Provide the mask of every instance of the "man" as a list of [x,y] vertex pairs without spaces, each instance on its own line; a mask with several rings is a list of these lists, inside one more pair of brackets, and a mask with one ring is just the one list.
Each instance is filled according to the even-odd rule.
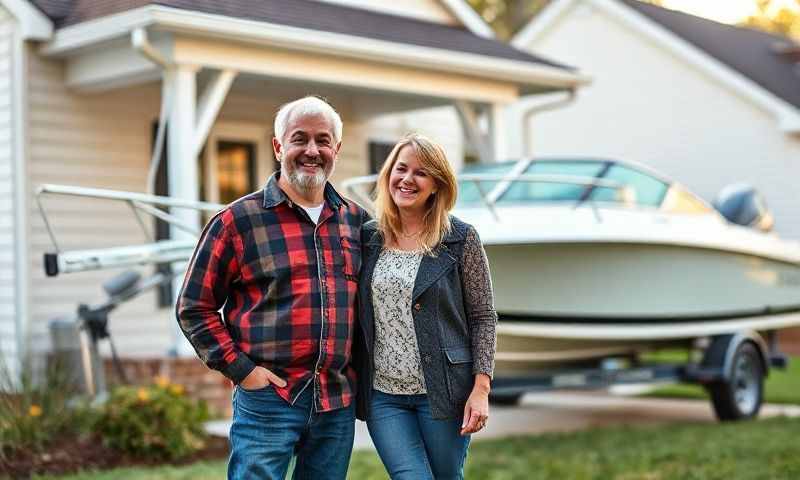
[[211,368],[218,370],[235,383],[228,477],[232,479],[284,479],[292,454],[297,454],[294,479],[345,479],[352,447],[354,428],[354,372],[350,366],[357,275],[360,267],[360,229],[367,216],[361,208],[341,197],[327,181],[333,171],[341,145],[342,121],[331,105],[316,97],[306,97],[284,105],[276,115],[273,148],[281,167],[262,190],[237,200],[216,215],[205,228],[188,269],[176,308],[179,324],[203,361]]

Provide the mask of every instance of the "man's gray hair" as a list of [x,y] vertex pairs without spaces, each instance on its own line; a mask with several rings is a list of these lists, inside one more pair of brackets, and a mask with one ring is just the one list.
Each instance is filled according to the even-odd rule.
[[333,134],[335,143],[340,143],[342,136],[343,124],[341,118],[334,108],[326,101],[319,97],[315,96],[307,96],[288,103],[281,106],[276,115],[274,125],[274,135],[281,143],[290,121],[297,115],[306,116],[311,116],[320,115],[326,118],[333,127]]

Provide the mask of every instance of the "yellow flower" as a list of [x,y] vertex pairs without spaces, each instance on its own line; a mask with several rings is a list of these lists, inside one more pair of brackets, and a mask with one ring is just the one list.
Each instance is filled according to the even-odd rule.
[[185,392],[183,385],[177,384],[173,384],[170,389],[173,394],[177,395],[181,395]]
[[139,388],[139,389],[137,393],[138,400],[141,402],[146,402],[149,400],[150,396],[149,391],[145,388]]
[[29,406],[29,410],[28,413],[30,417],[37,417],[41,416],[43,412],[42,408],[38,405],[34,405]]
[[154,378],[154,380],[156,385],[161,388],[166,388],[170,385],[170,381],[168,377],[160,375]]

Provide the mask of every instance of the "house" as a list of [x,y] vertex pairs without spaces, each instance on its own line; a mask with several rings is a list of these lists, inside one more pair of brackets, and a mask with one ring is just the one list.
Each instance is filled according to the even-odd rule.
[[[154,191],[184,199],[226,202],[260,187],[275,167],[270,145],[273,114],[282,103],[309,93],[326,96],[340,112],[345,123],[343,145],[334,181],[366,173],[382,160],[383,143],[394,140],[409,127],[437,136],[438,124],[448,124],[444,140],[455,164],[460,162],[466,148],[485,161],[506,155],[503,109],[520,97],[576,89],[588,80],[574,69],[516,49],[493,39],[490,28],[461,0],[230,0],[215,2],[196,0],[0,0],[0,219],[0,348],[11,367],[26,354],[46,351],[49,346],[48,324],[53,318],[74,314],[78,302],[96,303],[104,298],[100,284],[119,271],[103,270],[46,278],[41,257],[54,247],[38,209],[36,188],[45,183],[145,192],[148,188],[148,174],[160,118],[165,120],[168,131],[164,159]],[[93,201],[43,198],[61,249],[94,248],[147,242],[127,206]],[[163,356],[169,351],[194,356],[177,329],[171,304],[152,291],[124,305],[111,316],[110,328],[121,356],[147,358]],[[183,222],[198,229],[202,220],[196,213],[180,212]],[[419,111],[428,112],[424,125],[411,124]],[[450,125],[464,125],[452,137]]]
[[[608,157],[638,161],[660,170],[710,201],[728,184],[747,181],[762,192],[775,216],[777,234],[800,240],[800,205],[797,194],[797,180],[800,176],[800,69],[797,45],[780,36],[720,23],[633,0],[554,0],[513,38],[512,44],[520,49],[537,52],[579,66],[595,80],[573,98],[556,95],[561,108],[546,115],[527,114],[525,130],[518,134],[527,140],[527,154]],[[516,119],[526,114],[517,106]]]

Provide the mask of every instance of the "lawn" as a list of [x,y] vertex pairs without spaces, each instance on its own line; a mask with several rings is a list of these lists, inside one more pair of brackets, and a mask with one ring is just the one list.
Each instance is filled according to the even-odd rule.
[[[466,479],[502,480],[518,479],[631,480],[703,479],[707,480],[800,479],[800,445],[797,441],[797,433],[800,429],[800,419],[773,418],[759,421],[719,424],[681,424],[664,426],[603,428],[584,432],[517,437],[499,440],[475,441],[470,450],[466,470]],[[225,461],[219,461],[188,466],[150,469],[122,469],[104,473],[75,475],[67,477],[33,477],[42,480],[180,480],[207,480],[225,478]],[[369,451],[356,451],[352,459],[349,478],[355,480],[387,479],[386,474],[376,455]]]
[[[772,368],[765,382],[765,402],[770,403],[800,405],[800,357],[789,358],[789,365],[787,369],[783,370]],[[659,388],[644,395],[651,397],[686,398],[709,398],[707,393],[701,386],[688,384],[677,384]],[[677,352],[664,352],[647,358],[648,360],[663,361],[680,361],[685,359],[685,353]]]

